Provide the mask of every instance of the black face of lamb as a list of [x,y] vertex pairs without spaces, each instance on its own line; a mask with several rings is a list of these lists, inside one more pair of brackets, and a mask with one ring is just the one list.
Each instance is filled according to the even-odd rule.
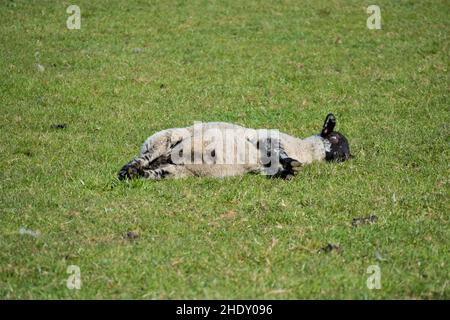
[[326,160],[329,161],[342,162],[347,160],[351,158],[349,146],[347,139],[343,135],[338,132],[332,132],[329,136],[325,138],[330,142],[330,151],[326,151]]
[[342,162],[347,160],[352,157],[350,151],[349,143],[345,136],[340,133],[333,130],[336,124],[336,117],[331,113],[326,117],[322,131],[320,135],[329,142],[329,149],[326,153],[326,161]]

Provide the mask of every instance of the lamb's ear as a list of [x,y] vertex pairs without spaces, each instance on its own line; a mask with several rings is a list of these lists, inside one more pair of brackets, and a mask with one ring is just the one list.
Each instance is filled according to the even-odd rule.
[[326,117],[323,127],[323,128],[320,135],[323,137],[324,137],[333,132],[333,130],[336,124],[336,120],[335,116],[331,113],[329,113]]

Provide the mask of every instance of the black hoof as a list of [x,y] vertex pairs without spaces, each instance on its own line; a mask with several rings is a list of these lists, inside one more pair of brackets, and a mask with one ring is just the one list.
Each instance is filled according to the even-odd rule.
[[281,157],[280,162],[284,169],[285,169],[289,171],[293,169],[291,168],[300,167],[301,165],[302,164],[298,161],[292,158],[288,157],[289,158],[282,158]]
[[271,176],[270,177],[270,178],[275,179],[277,179],[290,180],[294,178],[295,174],[292,170],[288,170],[284,169],[282,170],[281,170],[275,174]]
[[141,169],[136,167],[136,165],[131,164],[127,164],[120,170],[118,174],[118,178],[119,180],[132,179],[140,177],[144,175],[144,173]]

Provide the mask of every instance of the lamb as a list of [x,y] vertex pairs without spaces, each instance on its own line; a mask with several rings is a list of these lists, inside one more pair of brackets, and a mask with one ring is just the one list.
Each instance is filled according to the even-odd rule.
[[245,128],[241,126],[224,122],[197,123],[192,126],[183,128],[174,128],[160,131],[149,137],[142,145],[140,155],[122,167],[118,174],[118,180],[138,178],[157,180],[169,178],[179,178],[192,176],[215,177],[235,176],[250,173],[263,174],[273,178],[292,179],[302,166],[317,161],[334,161],[339,162],[348,160],[351,156],[348,142],[345,136],[333,130],[337,120],[331,112],[326,118],[321,133],[304,139],[300,139],[275,130]]

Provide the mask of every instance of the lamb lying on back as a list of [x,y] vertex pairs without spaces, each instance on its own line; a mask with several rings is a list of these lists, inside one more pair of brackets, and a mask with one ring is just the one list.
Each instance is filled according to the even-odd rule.
[[229,123],[221,122],[197,123],[190,127],[169,129],[158,132],[148,138],[142,146],[140,155],[122,167],[118,175],[119,180],[125,179],[140,178],[159,180],[165,178],[177,178],[193,176],[220,177],[242,175],[246,173],[258,173],[285,179],[291,179],[301,166],[316,161],[345,161],[351,157],[348,141],[341,133],[333,131],[336,124],[335,116],[330,113],[326,117],[322,130],[319,134],[304,139],[300,139],[275,130],[245,128],[241,126]]

